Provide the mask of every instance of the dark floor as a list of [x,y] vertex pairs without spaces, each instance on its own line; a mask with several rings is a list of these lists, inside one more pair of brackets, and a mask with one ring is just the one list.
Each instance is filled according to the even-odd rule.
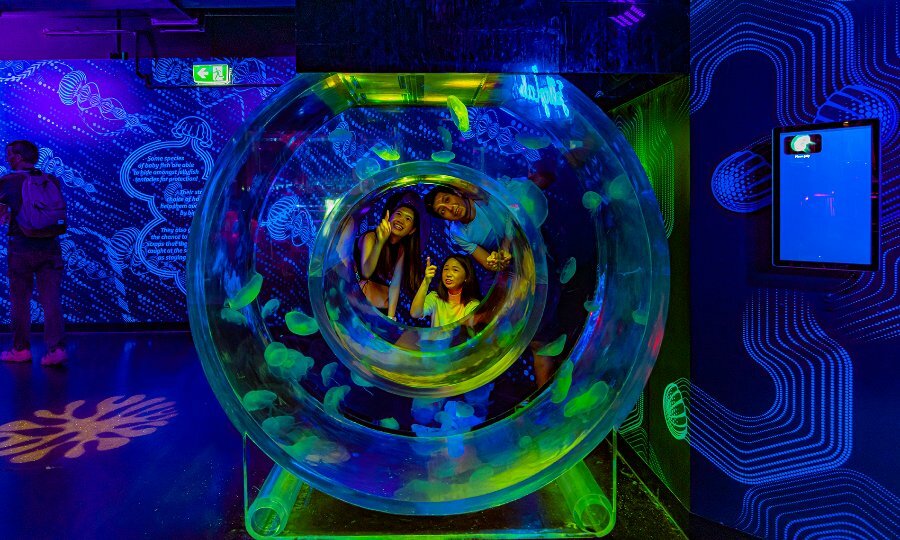
[[[70,339],[72,360],[62,368],[0,363],[0,538],[229,538],[244,538],[241,459],[242,439],[227,419],[208,386],[188,333],[182,332],[153,333],[103,333],[72,335]],[[620,461],[617,526],[609,538],[667,539],[684,537],[662,508],[648,496],[633,473]],[[9,344],[9,337],[0,334],[0,345]],[[38,344],[34,348],[36,359],[43,352]]]

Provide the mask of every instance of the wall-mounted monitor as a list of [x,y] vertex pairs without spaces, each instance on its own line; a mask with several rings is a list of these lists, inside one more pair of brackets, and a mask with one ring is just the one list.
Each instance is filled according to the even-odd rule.
[[879,126],[877,118],[777,128],[773,131],[773,264],[777,266],[845,270],[877,270],[879,262]]

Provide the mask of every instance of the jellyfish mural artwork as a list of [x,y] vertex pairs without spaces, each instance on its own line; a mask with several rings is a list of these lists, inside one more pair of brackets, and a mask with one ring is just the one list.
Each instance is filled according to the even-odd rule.
[[[200,199],[189,239],[187,289],[191,328],[206,375],[220,403],[235,426],[277,464],[248,515],[248,528],[267,535],[279,528],[256,528],[256,508],[283,528],[286,518],[266,493],[302,482],[318,491],[371,510],[410,515],[451,515],[478,511],[515,501],[568,474],[623,421],[638,399],[660,348],[668,304],[669,266],[664,224],[655,196],[637,158],[615,125],[583,94],[559,76],[524,74],[423,74],[425,95],[409,94],[403,78],[388,74],[300,75],[270,97],[223,151]],[[401,292],[397,318],[390,318],[364,293],[356,239],[379,223],[390,200],[403,200],[422,229],[420,267],[456,252],[453,224],[415,204],[437,187],[453,194],[496,235],[506,266],[477,265],[477,279],[485,295],[458,322],[434,327],[411,318],[410,295]],[[531,367],[539,358],[553,366],[549,381],[538,389]],[[608,534],[614,520],[614,503],[607,501],[608,519],[591,533]],[[572,503],[576,516],[584,514],[584,500]],[[530,180],[539,161],[543,182]],[[123,167],[123,185],[132,181]]]
[[84,125],[97,134],[103,136],[115,136],[126,131],[133,131],[138,130],[148,133],[153,133],[152,129],[144,123],[145,116],[127,112],[123,107],[120,101],[114,98],[102,98],[97,84],[93,82],[88,82],[85,73],[81,71],[71,71],[62,78],[59,84],[57,92],[61,102],[66,105],[76,105],[79,110],[79,115]]
[[[213,159],[208,149],[212,146],[212,130],[203,118],[188,116],[178,121],[172,129],[175,140],[151,142],[140,147],[130,154],[120,169],[120,182],[126,194],[147,204],[152,217],[140,230],[135,239],[133,250],[146,270],[163,279],[173,279],[180,290],[186,291],[184,265],[187,247],[188,229],[194,213],[193,209],[212,167]],[[126,257],[122,254],[116,254],[117,261]]]

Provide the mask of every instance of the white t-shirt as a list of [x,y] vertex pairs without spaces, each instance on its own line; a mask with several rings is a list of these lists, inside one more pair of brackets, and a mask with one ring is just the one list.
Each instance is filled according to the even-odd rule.
[[439,298],[437,292],[433,291],[428,293],[424,301],[423,314],[432,316],[432,327],[437,327],[451,324],[471,314],[478,307],[479,303],[476,299],[463,306],[462,304],[452,304]]

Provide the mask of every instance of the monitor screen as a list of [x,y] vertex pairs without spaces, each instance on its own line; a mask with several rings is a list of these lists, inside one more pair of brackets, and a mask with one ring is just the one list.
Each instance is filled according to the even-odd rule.
[[851,270],[877,270],[879,258],[878,120],[872,119],[778,128],[773,131],[773,262],[777,266]]

